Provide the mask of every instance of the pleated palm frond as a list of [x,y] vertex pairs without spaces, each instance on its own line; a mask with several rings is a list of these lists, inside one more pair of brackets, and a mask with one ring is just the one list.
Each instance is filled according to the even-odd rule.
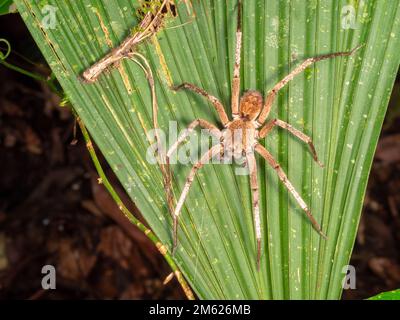
[[[257,156],[263,240],[260,272],[256,271],[256,248],[253,224],[249,176],[236,174],[235,165],[207,165],[202,168],[191,189],[181,215],[179,233],[179,245],[174,258],[199,298],[256,299],[340,299],[345,269],[353,248],[371,163],[400,59],[400,9],[398,0],[363,1],[325,0],[243,0],[243,21],[242,90],[254,89],[266,94],[271,87],[304,59],[313,56],[351,49],[361,44],[365,44],[355,55],[320,62],[307,69],[280,92],[271,115],[288,122],[312,137],[321,160],[325,165],[324,170],[314,162],[306,146],[283,130],[276,129],[265,139],[265,145],[276,158],[327,234],[328,241],[321,238],[271,168]],[[120,43],[139,22],[136,13],[140,1],[124,0],[46,0],[41,1],[15,0],[20,13],[79,116],[150,227],[170,251],[172,244],[172,221],[167,207],[160,167],[145,160],[150,142],[147,135],[152,128],[151,95],[143,70],[131,61],[124,61],[120,67],[100,77],[96,84],[82,84],[77,76]],[[230,83],[233,72],[237,2],[220,0],[177,1],[179,16],[168,21],[155,40],[149,41],[137,48],[148,60],[155,75],[160,127],[168,130],[170,121],[176,121],[180,131],[196,118],[204,118],[218,125],[217,113],[203,98],[187,92],[173,92],[169,85],[190,81],[221,99],[230,115]],[[192,164],[174,164],[174,195],[179,196]],[[55,16],[51,17],[51,8],[55,9]]]

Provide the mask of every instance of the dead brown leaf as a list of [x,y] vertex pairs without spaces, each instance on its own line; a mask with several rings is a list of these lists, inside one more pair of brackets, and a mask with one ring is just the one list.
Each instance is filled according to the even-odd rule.
[[30,153],[35,154],[41,154],[43,150],[42,151],[41,141],[39,137],[34,131],[31,127],[27,126],[25,129],[24,134],[24,141],[25,139],[26,148]]
[[400,266],[392,260],[388,258],[382,257],[375,257],[368,260],[368,264],[372,272],[385,281],[388,286],[393,286],[400,283]]
[[74,280],[78,280],[85,279],[88,275],[94,266],[97,260],[96,256],[90,253],[86,249],[80,248],[75,248],[72,243],[70,239],[62,239],[58,244],[58,259],[57,270],[63,278]]
[[392,163],[399,162],[400,160],[400,134],[394,134],[385,137],[380,140],[376,151],[376,158],[387,163]]
[[121,267],[125,269],[129,269],[129,259],[132,255],[132,251],[133,247],[131,239],[117,226],[110,226],[101,230],[100,238],[100,242],[97,248],[97,251],[112,259],[118,263]]
[[3,99],[2,104],[1,111],[6,115],[13,117],[21,117],[25,114],[24,113],[21,109],[21,107],[13,102],[8,100],[9,99]]
[[133,300],[142,299],[143,296],[145,292],[143,285],[135,284],[130,284],[122,293],[119,298],[122,300]]
[[0,233],[0,271],[1,271],[7,268],[9,263],[8,262],[6,251],[6,237],[4,233]]

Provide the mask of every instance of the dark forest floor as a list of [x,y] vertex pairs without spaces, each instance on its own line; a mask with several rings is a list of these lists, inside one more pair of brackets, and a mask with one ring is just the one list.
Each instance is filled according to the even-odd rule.
[[[83,141],[78,134],[78,143],[74,145],[69,144],[73,139],[74,118],[68,109],[58,107],[59,98],[45,86],[7,69],[0,65],[0,162],[1,166],[0,185],[0,299],[64,299],[68,298],[131,299],[181,299],[185,298],[176,280],[164,285],[163,281],[170,272],[169,267],[149,240],[132,226],[120,218],[120,212],[107,193],[97,182],[97,177]],[[400,95],[392,97],[370,177],[365,205],[351,262],[357,270],[357,289],[344,291],[344,299],[356,299],[365,298],[380,292],[400,287],[400,193]],[[17,16],[0,17],[0,26],[13,24],[13,28],[0,28],[0,36],[9,40],[16,51],[23,53],[29,52],[29,57],[35,60],[39,55],[24,26]],[[41,289],[41,267],[46,264],[57,265],[57,290],[45,291]],[[19,56],[11,55],[10,60],[36,72],[45,72],[46,67],[26,64]],[[400,92],[400,83],[396,82],[396,92]],[[122,194],[122,189],[114,179],[115,184]],[[107,175],[113,176],[109,169]]]

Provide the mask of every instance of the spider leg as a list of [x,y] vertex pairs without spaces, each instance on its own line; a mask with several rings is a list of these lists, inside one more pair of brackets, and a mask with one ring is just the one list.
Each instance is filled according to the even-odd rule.
[[327,237],[322,231],[321,227],[312,215],[307,205],[295,189],[294,187],[288,179],[284,171],[283,171],[278,163],[266,149],[262,145],[258,144],[255,146],[255,150],[263,157],[264,157],[269,164],[277,173],[279,178],[285,186],[292,194],[300,206],[305,212],[308,218],[311,222],[313,226],[324,239],[327,239]]
[[207,129],[210,134],[219,139],[221,138],[222,134],[221,132],[216,126],[209,122],[203,119],[197,119],[192,122],[189,125],[182,133],[178,138],[176,142],[171,146],[167,153],[167,162],[169,162],[169,159],[173,153],[184,140],[189,136],[191,132],[193,132],[196,127],[199,126],[202,128]]
[[285,77],[272,88],[266,97],[263,109],[259,116],[258,120],[257,120],[260,125],[264,123],[269,114],[274,100],[278,92],[290,81],[297,75],[302,72],[308,67],[313,64],[319,61],[329,59],[340,56],[349,56],[356,52],[362,45],[356,47],[350,51],[344,52],[339,52],[317,56],[317,57],[308,58]]
[[[197,119],[192,122],[189,125],[178,138],[176,142],[171,146],[166,155],[166,166],[170,172],[170,158],[173,153],[178,147],[190,134],[198,126],[207,129],[210,134],[219,139],[221,139],[222,134],[220,130],[216,126],[209,122],[203,119]],[[170,184],[166,189],[168,194],[172,194],[172,185]],[[172,214],[175,210],[171,210],[171,206],[169,205],[170,211]],[[176,227],[174,223],[174,231]],[[171,174],[170,176],[172,176],[172,172]],[[174,247],[175,249],[175,244]]]
[[177,246],[178,219],[183,205],[192,184],[195,176],[198,170],[218,152],[219,152],[222,145],[218,144],[209,149],[206,153],[204,153],[200,159],[192,168],[187,178],[173,215],[173,254]]
[[238,0],[238,10],[237,23],[236,38],[235,61],[233,74],[232,85],[232,101],[231,99],[232,116],[235,120],[239,115],[239,106],[240,84],[240,73],[241,51],[242,41],[241,18],[241,0]]
[[228,117],[221,102],[214,96],[211,95],[204,90],[190,83],[183,83],[180,85],[172,88],[172,89],[177,91],[178,90],[183,89],[182,88],[190,90],[204,97],[215,107],[218,114],[223,125],[226,126],[229,121]]
[[261,248],[261,231],[259,203],[259,189],[257,177],[257,164],[255,158],[255,156],[253,152],[246,154],[246,157],[249,168],[250,174],[250,181],[252,197],[253,214],[254,220],[254,227],[256,232],[257,254],[257,269],[258,271],[260,266]]
[[287,130],[295,136],[304,142],[308,144],[313,157],[319,166],[324,167],[322,163],[318,160],[318,157],[313,143],[311,138],[288,123],[283,121],[279,119],[273,119],[261,128],[259,134],[259,138],[263,138],[266,137],[269,132],[276,126],[278,126],[282,128]]

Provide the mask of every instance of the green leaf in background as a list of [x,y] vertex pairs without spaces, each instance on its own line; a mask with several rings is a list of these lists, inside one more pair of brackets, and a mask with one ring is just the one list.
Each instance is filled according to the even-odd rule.
[[[306,146],[283,130],[276,130],[265,140],[265,145],[278,160],[328,236],[327,242],[316,233],[302,211],[279,181],[274,171],[258,158],[263,244],[260,272],[256,271],[255,237],[253,228],[249,177],[235,174],[235,167],[227,165],[207,165],[202,168],[191,189],[180,220],[179,245],[175,260],[199,297],[211,299],[339,299],[342,291],[342,283],[352,250],[359,220],[369,171],[400,59],[400,9],[398,0],[361,1],[329,0],[243,0],[243,21],[242,90],[255,89],[264,93],[301,61],[308,57],[350,49],[360,44],[366,44],[355,56],[320,62],[297,77],[282,91],[274,105],[272,115],[290,123],[312,137],[325,168],[321,169],[313,161]],[[156,235],[170,248],[172,243],[172,222],[167,209],[160,169],[146,160],[146,151],[150,144],[146,136],[151,128],[151,97],[146,79],[139,67],[132,62],[126,60],[119,69],[101,77],[95,85],[84,85],[76,77],[121,42],[138,22],[134,13],[140,2],[129,0],[113,0],[39,1],[15,0],[20,13],[77,112],[118,177]],[[192,82],[219,98],[230,113],[230,83],[233,71],[236,19],[236,1],[214,0],[178,1],[179,17],[166,27],[179,26],[159,32],[158,39],[138,48],[150,61],[156,79],[160,127],[167,129],[170,121],[177,121],[180,130],[196,118],[203,118],[218,124],[216,113],[204,99],[187,92],[174,92],[169,89],[170,79],[173,83]],[[190,165],[178,164],[173,166],[175,194],[180,195]]]
[[0,15],[4,15],[6,14],[18,12],[17,11],[16,5],[13,2],[13,0],[0,0]]
[[400,300],[400,289],[396,289],[398,290],[387,291],[389,292],[384,292],[369,298],[368,300]]

